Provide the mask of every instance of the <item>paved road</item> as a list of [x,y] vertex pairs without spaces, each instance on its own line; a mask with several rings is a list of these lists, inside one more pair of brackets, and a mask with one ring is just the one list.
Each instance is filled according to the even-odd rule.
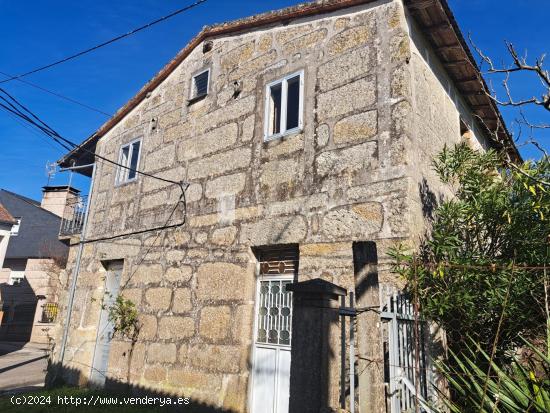
[[24,389],[30,389],[42,387],[45,379],[47,363],[46,346],[41,344],[28,343],[0,342],[0,394],[20,391]]

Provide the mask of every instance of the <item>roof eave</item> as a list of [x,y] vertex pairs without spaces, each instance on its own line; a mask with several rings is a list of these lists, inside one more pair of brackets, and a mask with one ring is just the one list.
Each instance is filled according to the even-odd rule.
[[[212,26],[206,26],[167,64],[106,122],[92,135],[76,148],[63,157],[58,163],[62,166],[70,166],[69,161],[79,156],[83,149],[94,147],[97,141],[116,125],[127,115],[171,74],[188,55],[203,41],[208,38],[235,33],[293,19],[332,12],[337,10],[371,2],[376,0],[334,0],[329,2],[319,2],[306,3],[291,7]],[[481,113],[486,114],[485,109],[489,108],[489,113],[499,126],[498,134],[502,142],[506,142],[506,147],[513,159],[522,160],[495,102],[483,93],[488,89],[472,54],[462,35],[446,0],[405,0],[405,4],[412,12],[413,16],[422,29],[430,33],[434,28],[427,27],[422,20],[415,16],[414,10],[421,10],[431,7],[440,8],[444,13],[444,25],[438,24],[438,30],[446,27],[449,33],[456,37],[458,49],[462,52],[462,60],[465,65],[470,65],[475,74],[475,82],[470,80],[470,84],[477,84],[476,98],[488,100],[480,107],[472,110],[474,114]],[[445,55],[439,54],[444,65],[450,63],[445,61]],[[486,126],[488,133],[492,132],[490,126],[482,122],[482,126]],[[454,82],[461,80],[449,73]],[[467,102],[471,105],[471,99]]]

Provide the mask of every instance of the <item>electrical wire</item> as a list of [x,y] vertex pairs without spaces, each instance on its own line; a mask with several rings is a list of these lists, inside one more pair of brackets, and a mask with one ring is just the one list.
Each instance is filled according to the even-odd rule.
[[[92,151],[86,150],[95,156],[117,166],[124,167],[130,170],[143,175],[166,182],[175,184],[179,186],[181,190],[181,194],[164,225],[157,227],[104,237],[102,237],[86,240],[81,240],[80,243],[88,243],[111,240],[144,233],[178,227],[184,225],[186,221],[187,212],[186,197],[185,192],[189,185],[188,183],[173,181],[142,172],[136,169],[130,168],[96,154]],[[14,97],[0,87],[0,93],[3,93],[11,99],[11,102],[0,94],[0,99],[6,102],[10,107],[0,103],[0,107],[2,107],[13,115],[17,116],[40,130],[47,136],[51,138],[63,147],[67,149],[66,142],[74,147],[79,147],[68,139],[64,138],[29,109],[23,105]],[[175,224],[168,225],[180,203],[183,203],[184,212],[182,222]],[[22,112],[21,108],[28,113],[32,118]],[[146,254],[150,251],[150,247]]]
[[141,31],[191,9],[207,1],[208,0],[198,0],[187,6],[177,10],[171,13],[121,35],[115,37],[109,40],[64,58],[28,71],[15,76],[12,76],[7,79],[1,80],[0,84],[4,83],[24,77],[50,68],[74,59],[125,38]]
[[[34,135],[38,137],[42,140],[44,137],[43,135],[39,133],[24,122],[17,116],[7,110],[4,110],[6,114],[13,118],[18,124],[26,129]],[[57,150],[61,150],[56,146],[55,146],[48,140],[43,140],[43,143],[44,142],[57,151]]]
[[1,74],[9,78],[13,78],[18,81],[22,83],[52,95],[95,112],[99,113],[108,117],[114,116],[112,114],[108,113],[84,103],[77,101],[77,100],[45,88],[41,86],[23,79],[15,77],[3,71],[0,71],[0,75]]
[[[51,136],[49,132],[41,126],[37,124],[25,115],[19,111],[10,104],[11,108],[1,103],[0,102],[0,107],[9,113],[17,116],[36,127],[40,130],[45,134],[51,138],[66,150],[73,150],[54,136]],[[7,101],[1,95],[0,99]]]
[[95,152],[83,147],[62,136],[34,113],[14,97],[2,88],[0,88],[0,93],[5,93],[13,103],[8,102],[8,100],[0,95],[0,99],[6,101],[11,106],[15,108],[14,103],[38,122],[33,121],[28,116],[21,113],[21,110],[13,111],[1,104],[0,105],[4,107],[31,124],[53,139],[69,151],[80,149],[88,153],[93,156],[111,164],[145,176],[165,182],[177,185],[183,190],[182,182],[178,182],[173,180],[159,177],[119,163],[97,154]]

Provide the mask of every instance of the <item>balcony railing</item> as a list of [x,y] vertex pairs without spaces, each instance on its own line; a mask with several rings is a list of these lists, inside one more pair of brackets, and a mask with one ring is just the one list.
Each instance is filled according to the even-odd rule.
[[82,231],[85,219],[87,199],[87,196],[80,196],[68,202],[65,208],[65,212],[62,218],[59,235],[64,236],[68,236],[78,234]]
[[42,307],[42,313],[41,322],[44,323],[54,323],[56,320],[59,310],[58,304],[57,303],[47,302],[49,303],[45,303]]

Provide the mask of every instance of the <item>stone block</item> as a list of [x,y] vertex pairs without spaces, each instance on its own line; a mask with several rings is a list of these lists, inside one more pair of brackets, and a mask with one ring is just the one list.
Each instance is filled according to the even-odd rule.
[[130,274],[131,278],[128,284],[142,284],[156,281],[162,276],[163,270],[161,264],[142,264],[133,269],[133,273]]
[[366,43],[371,40],[373,29],[372,25],[361,25],[343,31],[333,36],[328,42],[327,47],[329,54],[333,55],[342,53],[349,49],[358,47]]
[[186,201],[189,202],[194,202],[200,200],[202,197],[202,185],[197,183],[193,183],[187,188],[186,193]]
[[157,320],[155,316],[151,315],[143,314],[139,314],[139,323],[140,327],[139,336],[140,340],[148,340],[152,339],[156,337],[157,329]]
[[212,233],[211,240],[212,243],[218,245],[231,245],[235,238],[237,232],[237,228],[233,226],[228,227],[220,228],[215,229]]
[[249,166],[251,158],[251,150],[247,147],[242,147],[240,148],[228,151],[190,162],[188,170],[188,178],[192,180],[209,176],[220,175],[224,173]]
[[372,141],[338,150],[327,151],[322,153],[316,158],[315,163],[317,174],[321,176],[336,176],[353,173],[362,170],[368,170],[373,168],[377,163],[377,142]]
[[235,195],[239,193],[244,189],[246,180],[246,175],[243,173],[239,173],[235,174],[222,176],[208,181],[207,180],[205,194],[207,198],[217,198],[221,196],[228,195]]
[[410,40],[408,36],[403,34],[398,36],[392,36],[390,43],[390,54],[391,62],[394,63],[410,59],[411,52],[410,45]]
[[171,264],[180,262],[184,259],[185,255],[185,251],[179,250],[169,250],[165,255],[166,261]]
[[184,313],[189,311],[192,309],[191,294],[191,290],[188,288],[179,288],[175,290],[174,297],[172,305],[172,312],[177,314],[178,313]]
[[241,79],[246,76],[250,74],[261,72],[263,71],[275,62],[277,58],[277,54],[276,50],[270,50],[270,51],[259,56],[255,58],[241,64],[234,70],[229,74],[228,79],[231,82]]
[[292,159],[276,160],[264,163],[261,168],[260,184],[263,186],[274,187],[282,183],[288,183],[292,181],[297,181],[301,175],[302,168],[297,159],[290,158]]
[[250,41],[238,46],[221,56],[221,67],[224,72],[226,72],[243,62],[248,60],[252,57],[255,48],[254,41]]
[[273,42],[272,35],[269,33],[265,33],[267,34],[262,35],[257,43],[257,50],[260,52],[266,52],[271,49]]
[[173,165],[175,158],[175,147],[172,145],[166,145],[166,144],[148,153],[145,159],[145,169],[147,172],[151,172],[167,168]]
[[254,125],[255,117],[256,116],[252,115],[248,117],[247,117],[243,123],[242,128],[242,133],[241,140],[242,142],[246,142],[251,141],[254,135]]
[[265,245],[291,243],[297,243],[303,241],[307,233],[307,224],[304,217],[297,215],[295,216],[270,218],[247,224],[241,224],[240,243],[251,245]]
[[273,159],[279,157],[283,155],[287,155],[300,150],[304,150],[304,143],[305,137],[303,133],[299,133],[301,134],[297,134],[286,136],[286,137],[269,142],[262,153],[262,158],[266,158]]
[[236,123],[230,123],[228,124],[214,129],[204,134],[184,140],[179,142],[177,148],[178,160],[182,161],[186,161],[191,159],[200,158],[212,153],[217,152],[223,149],[231,146],[236,142],[238,135],[238,128]]
[[352,252],[352,247],[351,243],[343,242],[337,243],[322,243],[300,244],[300,256],[349,256]]
[[150,343],[147,348],[147,361],[150,363],[174,363],[176,360],[177,352],[176,343]]
[[216,392],[222,389],[222,376],[214,374],[210,374],[203,372],[194,371],[186,367],[183,368],[174,368],[168,370],[167,380],[171,385],[188,390],[195,389],[204,392]]
[[363,78],[327,92],[319,94],[317,100],[317,109],[320,120],[336,117],[343,114],[371,107],[376,103],[376,84],[373,77]]
[[223,373],[235,373],[239,371],[240,365],[240,347],[237,346],[225,345],[197,344],[188,347],[187,359],[189,364],[194,367],[211,371]]
[[145,293],[145,300],[149,309],[155,311],[166,311],[169,309],[172,295],[172,290],[168,288],[149,288]]
[[200,244],[204,244],[207,241],[208,237],[208,233],[203,231],[200,231],[196,233],[194,238],[196,243]]
[[317,29],[317,30],[304,34],[289,41],[283,44],[282,47],[283,52],[287,55],[292,55],[298,52],[303,53],[314,50],[319,45],[322,40],[326,38],[328,33],[326,29]]
[[406,66],[402,65],[396,67],[392,73],[391,82],[390,81],[391,97],[394,99],[396,99],[410,96],[412,94],[411,89],[411,79],[408,71]]
[[402,101],[395,104],[392,107],[391,115],[392,119],[392,132],[394,137],[395,137],[407,132],[410,129],[412,121],[412,109],[410,103],[407,101]]
[[153,193],[147,194],[142,196],[140,200],[140,210],[143,211],[157,208],[162,206],[169,207],[174,205],[177,201],[181,192],[180,190],[179,192],[171,191],[170,188]]
[[313,26],[310,24],[305,25],[294,25],[285,27],[276,33],[275,36],[276,41],[281,45],[286,43],[293,39],[301,36],[313,30]]
[[201,337],[209,342],[217,342],[224,341],[229,335],[231,327],[231,309],[227,306],[210,306],[202,308],[200,316],[199,330]]
[[192,317],[169,316],[159,318],[158,335],[160,339],[173,339],[178,340],[191,337],[195,335],[195,323]]
[[376,68],[372,58],[372,49],[368,46],[345,54],[337,57],[319,67],[318,72],[318,83],[321,91],[329,90],[347,83],[351,80],[366,74]]
[[337,208],[327,213],[322,220],[322,231],[327,238],[348,238],[350,237],[359,239],[367,237],[381,230],[384,216],[383,213],[382,204],[375,202],[366,202],[368,203],[356,204],[350,207],[343,207]]
[[330,129],[328,125],[326,124],[322,124],[317,127],[316,131],[315,140],[317,146],[319,147],[323,147],[327,145],[329,141],[330,135]]
[[137,306],[141,305],[142,293],[142,289],[138,288],[127,288],[123,290],[122,289],[121,293],[124,298],[131,301],[132,302]]
[[248,381],[246,376],[236,375],[227,376],[227,388],[225,396],[223,400],[223,408],[230,410],[238,411],[246,404],[247,396],[247,387]]
[[207,263],[203,264],[198,268],[197,275],[197,283],[196,296],[198,300],[230,300],[243,299],[243,293],[242,288],[248,275],[249,275],[245,268],[231,263],[220,262],[218,263]]
[[342,119],[336,123],[334,127],[333,140],[335,144],[357,143],[374,137],[377,133],[377,110],[372,110],[347,117]]
[[146,367],[143,375],[144,379],[150,382],[154,382],[157,383],[166,380],[166,377],[167,373],[166,368],[161,365],[151,365],[153,366],[148,366]]

